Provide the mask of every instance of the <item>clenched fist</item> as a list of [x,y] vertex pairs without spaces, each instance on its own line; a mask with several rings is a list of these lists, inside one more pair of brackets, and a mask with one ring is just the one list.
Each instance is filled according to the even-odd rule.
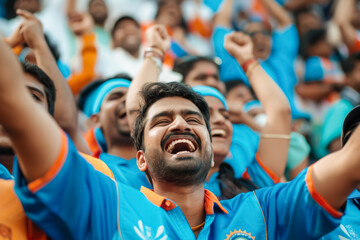
[[150,27],[146,32],[146,38],[147,42],[150,47],[155,47],[161,49],[163,52],[164,53],[170,48],[171,40],[164,25],[157,24]]
[[225,36],[224,46],[225,48],[238,62],[241,65],[246,62],[246,61],[254,58],[253,51],[253,44],[251,38],[247,35],[243,33],[239,32],[233,32]]

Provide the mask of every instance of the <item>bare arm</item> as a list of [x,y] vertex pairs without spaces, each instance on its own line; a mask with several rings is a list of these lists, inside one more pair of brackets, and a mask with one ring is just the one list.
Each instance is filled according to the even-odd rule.
[[[262,136],[260,140],[258,151],[258,155],[262,162],[279,177],[282,177],[285,169],[290,139],[276,138],[265,138],[265,134],[274,134],[284,136],[290,136],[291,126],[291,113],[288,101],[285,95],[273,80],[269,76],[258,63],[254,63],[253,67],[250,71],[251,66],[249,66],[247,73],[250,83],[263,107],[267,117],[267,123],[261,131]],[[240,65],[253,58],[252,50],[253,46],[250,37],[239,32],[226,35],[225,43],[225,47],[230,54],[235,57]]]
[[292,19],[288,12],[280,5],[276,2],[273,0],[261,0],[261,2],[265,8],[266,8],[269,13],[278,23],[280,28],[286,27],[292,23]]
[[[160,74],[160,70],[157,66],[154,60],[150,57],[145,57],[142,66],[140,70],[133,80],[130,86],[127,94],[126,103],[127,115],[130,126],[133,126],[139,109],[141,104],[138,94],[141,90],[144,84],[152,82],[157,82]],[[166,28],[162,25],[155,25],[147,30],[146,34],[146,38],[149,46],[155,48],[152,50],[156,51],[156,55],[165,53],[169,49],[170,45],[170,38],[167,33]]]
[[339,209],[346,201],[347,196],[360,184],[360,161],[358,152],[360,147],[360,128],[357,127],[345,146],[337,152],[328,155],[313,165],[313,176],[312,178],[315,190],[335,209]]
[[8,47],[0,40],[0,103],[2,107],[0,109],[0,123],[4,128],[12,141],[14,149],[19,159],[19,164],[27,180],[30,182],[45,175],[56,160],[59,154],[61,147],[61,131],[55,122],[47,112],[42,109],[31,97],[27,89],[25,88],[24,75],[20,66],[15,56]]
[[231,21],[233,4],[233,0],[227,0],[223,1],[222,5],[218,12],[216,13],[214,21],[214,25],[217,26],[224,26],[230,28],[231,28]]
[[18,14],[26,19],[25,20],[20,29],[20,34],[29,47],[33,49],[36,59],[36,63],[52,80],[57,91],[55,105],[54,118],[62,129],[67,132],[81,152],[90,153],[86,143],[82,137],[78,129],[77,109],[74,98],[71,91],[59,69],[48,47],[43,34],[41,24],[39,20],[35,16],[28,12],[23,10],[18,10]]
[[345,44],[350,47],[353,46],[356,40],[357,33],[356,29],[352,26],[351,22],[351,18],[353,14],[354,10],[353,9],[355,6],[355,1],[353,0],[342,1],[338,1],[334,17],[336,22],[339,26],[342,36],[342,38]]

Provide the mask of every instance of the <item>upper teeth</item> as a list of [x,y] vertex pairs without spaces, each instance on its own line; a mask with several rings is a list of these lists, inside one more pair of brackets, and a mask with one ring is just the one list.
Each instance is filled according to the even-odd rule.
[[213,129],[212,132],[212,136],[216,135],[225,136],[226,134],[226,132],[222,129]]
[[175,140],[171,142],[167,148],[167,151],[171,153],[173,150],[176,144],[180,143],[184,143],[188,144],[189,147],[191,152],[195,151],[195,147],[193,143],[190,140],[186,139],[177,139],[179,140]]

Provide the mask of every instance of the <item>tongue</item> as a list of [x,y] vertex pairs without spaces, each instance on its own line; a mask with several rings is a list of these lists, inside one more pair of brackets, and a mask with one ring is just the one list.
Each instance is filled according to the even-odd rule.
[[171,153],[174,154],[176,154],[180,152],[184,152],[185,151],[190,152],[190,149],[187,143],[177,143],[174,147]]

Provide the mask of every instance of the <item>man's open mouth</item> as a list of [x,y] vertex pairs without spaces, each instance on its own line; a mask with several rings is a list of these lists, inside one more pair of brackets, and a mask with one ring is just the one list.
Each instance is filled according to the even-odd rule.
[[215,129],[211,130],[211,133],[212,137],[226,137],[226,133],[225,130],[221,129]]
[[196,140],[190,136],[186,135],[178,136],[180,135],[171,135],[173,136],[169,137],[164,146],[164,150],[169,153],[172,154],[184,153],[189,152],[189,153],[194,152],[198,149],[198,144]]

